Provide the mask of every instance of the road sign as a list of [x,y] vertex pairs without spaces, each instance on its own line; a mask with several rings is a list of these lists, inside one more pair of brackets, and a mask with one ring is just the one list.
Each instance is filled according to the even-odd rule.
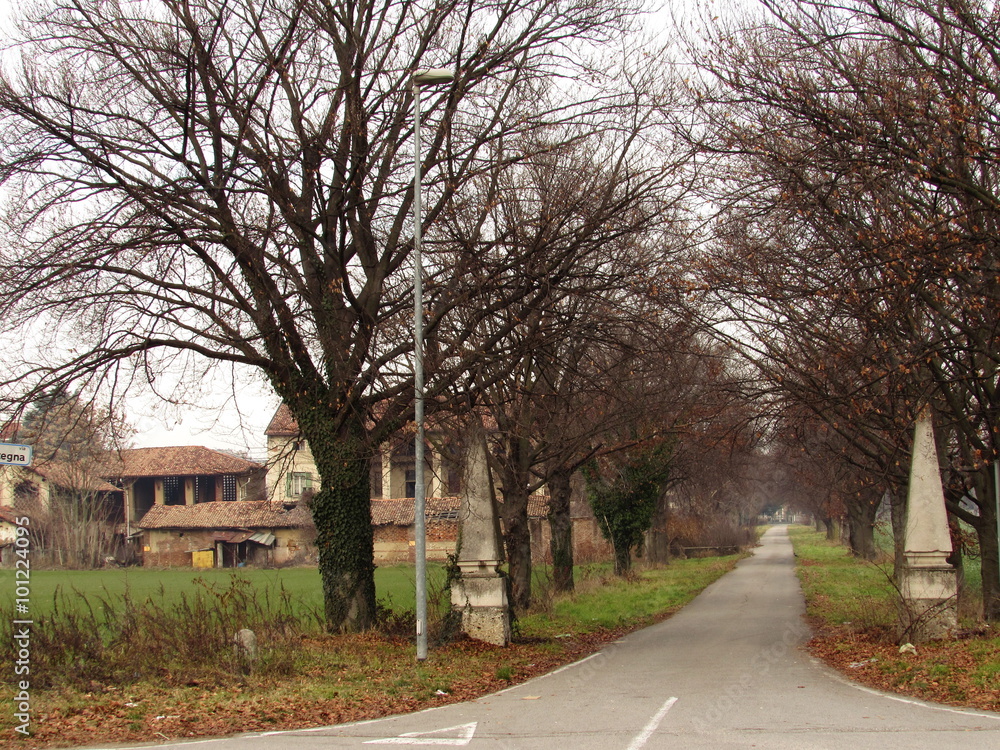
[[32,446],[6,443],[0,443],[0,465],[6,465],[29,466],[32,460]]

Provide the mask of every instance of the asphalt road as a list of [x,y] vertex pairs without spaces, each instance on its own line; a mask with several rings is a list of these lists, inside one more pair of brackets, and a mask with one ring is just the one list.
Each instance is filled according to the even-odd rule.
[[804,602],[794,571],[791,547],[785,527],[771,528],[755,554],[703,592],[696,600],[668,621],[636,633],[575,664],[481,700],[437,708],[415,714],[327,728],[160,745],[165,748],[205,748],[209,750],[304,750],[408,745],[506,749],[638,750],[651,748],[728,750],[738,748],[881,750],[925,748],[971,750],[1000,748],[1000,714],[959,710],[883,694],[851,684],[807,655],[801,647],[809,632],[803,622]]

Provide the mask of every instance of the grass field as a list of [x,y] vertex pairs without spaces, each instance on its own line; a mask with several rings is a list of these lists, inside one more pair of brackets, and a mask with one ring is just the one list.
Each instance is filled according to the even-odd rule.
[[[247,580],[259,596],[276,598],[284,591],[297,614],[306,618],[322,612],[322,592],[319,574],[315,568],[305,567],[274,569],[258,569],[254,568],[194,570],[190,568],[151,569],[133,568],[91,570],[32,570],[30,581],[32,614],[38,615],[51,612],[59,597],[61,606],[82,602],[84,598],[96,606],[100,600],[117,601],[127,594],[133,603],[141,603],[148,600],[167,605],[177,602],[182,595],[191,596],[200,591],[226,589],[234,577]],[[388,608],[398,611],[412,610],[415,605],[414,567],[406,564],[376,568],[376,596]],[[0,612],[10,608],[14,597],[14,570],[0,570]],[[430,564],[428,568],[428,592],[431,599],[442,590],[445,578],[443,566]]]
[[[838,625],[847,622],[889,627],[894,623],[897,594],[891,580],[893,572],[893,549],[891,535],[883,529],[879,529],[875,539],[882,556],[874,562],[861,561],[851,555],[847,547],[837,541],[827,541],[824,534],[807,527],[790,527],[790,534],[800,561],[799,576],[806,594],[810,614],[822,617],[832,624]],[[960,615],[966,628],[974,625],[982,605],[981,563],[977,557],[967,556],[964,561],[964,584],[959,604]]]

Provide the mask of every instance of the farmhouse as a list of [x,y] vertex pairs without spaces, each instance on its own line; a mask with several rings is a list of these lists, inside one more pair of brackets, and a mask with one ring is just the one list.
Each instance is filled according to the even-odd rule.
[[0,564],[8,565],[13,563],[14,555],[14,545],[16,537],[16,523],[17,515],[12,508],[0,506]]
[[[54,486],[70,485],[100,499],[116,541],[106,549],[120,560],[139,560],[146,566],[231,567],[245,565],[282,565],[316,562],[315,531],[307,502],[313,490],[319,489],[319,476],[311,453],[287,407],[279,407],[267,428],[267,466],[234,455],[198,446],[131,449],[110,453],[96,475],[74,476],[69,467],[3,467],[0,471],[0,506],[15,507],[14,496],[31,499],[33,507],[47,506]],[[416,476],[414,434],[404,431],[374,455],[371,468],[371,507],[376,563],[413,562],[415,553],[414,494]],[[424,472],[427,495],[427,553],[430,560],[442,561],[457,548],[460,483],[460,469],[445,440],[431,431]],[[578,562],[605,558],[610,552],[585,501],[573,502],[574,547]],[[532,497],[529,511],[533,558],[539,561],[550,559],[546,497]]]
[[266,500],[211,501],[189,505],[157,504],[150,508],[138,523],[141,534],[144,566],[239,567],[245,565],[287,565],[315,560],[315,534],[309,510],[297,505],[289,507]]
[[266,468],[260,464],[226,453],[199,446],[130,449],[116,452],[109,459],[103,475],[124,489],[125,521],[130,531],[155,506],[192,506],[213,502],[228,502],[264,499]]
[[[295,420],[287,406],[280,405],[266,430],[268,458],[268,493],[271,498],[295,502],[311,489],[318,489],[319,476],[308,443],[301,437]],[[373,499],[414,498],[416,479],[414,434],[403,432],[396,439],[386,442],[371,463],[371,483]],[[427,497],[457,496],[460,490],[458,464],[448,456],[446,448],[433,443],[443,443],[432,429],[429,434],[432,444],[427,452],[424,476]]]

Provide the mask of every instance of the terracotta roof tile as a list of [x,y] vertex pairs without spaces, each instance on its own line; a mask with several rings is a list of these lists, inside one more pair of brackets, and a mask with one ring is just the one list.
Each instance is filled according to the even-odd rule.
[[546,518],[548,514],[549,498],[547,495],[531,495],[528,501],[528,515],[532,518]]
[[142,529],[262,529],[307,527],[312,525],[311,513],[306,507],[297,506],[286,510],[282,504],[268,501],[214,501],[192,505],[154,505],[137,524]]
[[91,492],[123,492],[120,488],[116,487],[103,479],[80,467],[70,463],[52,461],[30,466],[30,470],[52,484],[64,489]]
[[20,427],[20,423],[17,421],[9,421],[0,426],[0,441],[9,442],[13,442],[17,437]]
[[265,469],[260,464],[225,453],[200,446],[181,446],[173,447],[127,449],[118,452],[110,462],[105,476],[128,477],[185,476],[222,475],[243,475],[253,473]]
[[278,407],[275,413],[265,432],[266,436],[285,437],[294,437],[298,436],[299,432],[298,424],[287,405],[283,403]]
[[[391,525],[408,526],[413,524],[415,519],[414,506],[415,502],[413,498],[401,499],[373,499],[371,503],[372,523],[376,526]],[[431,519],[452,516],[456,517],[460,504],[460,498],[454,497],[446,498],[426,498],[426,518]]]

